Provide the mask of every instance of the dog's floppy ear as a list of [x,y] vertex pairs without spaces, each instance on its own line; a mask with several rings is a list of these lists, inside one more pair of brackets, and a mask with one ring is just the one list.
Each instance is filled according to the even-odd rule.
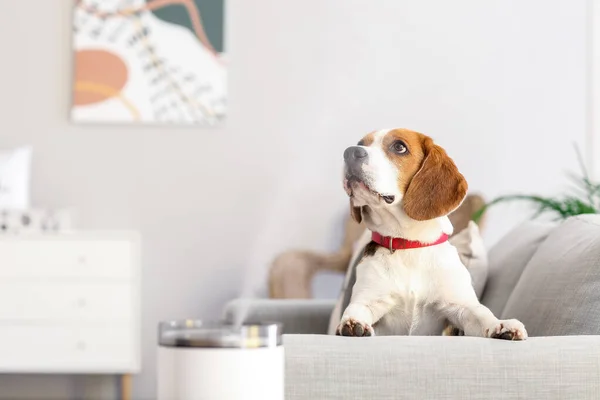
[[468,187],[467,182],[456,166],[453,161],[441,147],[434,144],[432,139],[427,137],[423,143],[425,157],[420,169],[414,176],[409,184],[403,199],[403,209],[410,218],[421,221],[432,219],[447,215],[459,207],[466,195]]
[[353,206],[352,201],[351,199],[350,202],[350,213],[353,219],[359,224],[362,222],[362,214],[361,209],[362,208]]

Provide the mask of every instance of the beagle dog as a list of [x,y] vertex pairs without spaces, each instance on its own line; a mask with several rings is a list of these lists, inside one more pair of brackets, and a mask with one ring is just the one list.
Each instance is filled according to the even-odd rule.
[[344,187],[350,199],[350,212],[357,222],[363,221],[372,233],[372,241],[367,245],[357,268],[357,277],[349,303],[336,330],[336,335],[351,336],[398,335],[437,335],[447,332],[462,331],[465,335],[512,340],[523,340],[528,337],[524,325],[516,319],[500,320],[478,300],[468,271],[461,261],[458,252],[447,240],[454,230],[447,215],[457,208],[466,196],[468,185],[451,158],[428,136],[405,129],[393,129],[374,132],[367,135],[354,146],[347,148],[344,153],[345,169]]

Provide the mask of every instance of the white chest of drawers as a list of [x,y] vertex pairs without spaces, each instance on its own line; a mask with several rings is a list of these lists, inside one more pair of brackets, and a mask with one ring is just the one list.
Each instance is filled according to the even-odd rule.
[[79,233],[0,236],[0,373],[128,374],[138,372],[141,364],[140,345],[140,237],[133,232]]

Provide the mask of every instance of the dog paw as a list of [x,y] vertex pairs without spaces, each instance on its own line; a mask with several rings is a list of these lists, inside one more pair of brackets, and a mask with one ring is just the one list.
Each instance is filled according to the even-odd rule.
[[507,320],[500,320],[498,324],[491,328],[486,329],[485,336],[490,338],[506,340],[523,340],[527,339],[528,335],[524,325],[519,321],[515,319],[511,319]]
[[341,336],[361,337],[374,336],[374,332],[372,327],[370,325],[363,323],[351,318],[344,320],[338,325],[336,331],[336,335]]

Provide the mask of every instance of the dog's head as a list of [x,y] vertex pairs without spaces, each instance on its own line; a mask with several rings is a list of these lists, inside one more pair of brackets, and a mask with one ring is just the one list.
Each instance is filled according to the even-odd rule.
[[401,207],[407,216],[418,221],[429,220],[447,215],[457,208],[465,198],[468,186],[466,181],[452,160],[440,146],[436,145],[430,137],[419,133],[404,129],[394,129],[370,133],[360,140],[357,145],[347,148],[344,153],[345,169],[344,188],[350,197],[351,213],[357,222],[362,222],[361,211],[362,206],[376,207]]

